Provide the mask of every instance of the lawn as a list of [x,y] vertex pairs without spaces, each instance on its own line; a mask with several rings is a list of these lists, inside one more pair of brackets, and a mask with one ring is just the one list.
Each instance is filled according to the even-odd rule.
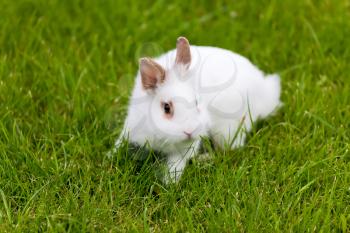
[[[221,1],[138,1],[102,0],[98,1],[38,0],[0,0],[0,232],[7,232],[274,232],[350,232],[350,226],[350,13],[349,0]],[[176,38],[181,35],[186,36],[192,44],[222,47],[244,55],[260,68],[268,73],[277,72],[281,75],[283,108],[274,116],[258,124],[250,134],[245,147],[234,151],[212,151],[213,159],[206,163],[194,162],[188,166],[179,184],[164,186],[155,177],[157,158],[151,153],[144,162],[132,160],[127,144],[112,159],[105,156],[122,128],[139,56],[155,56],[175,47]]]

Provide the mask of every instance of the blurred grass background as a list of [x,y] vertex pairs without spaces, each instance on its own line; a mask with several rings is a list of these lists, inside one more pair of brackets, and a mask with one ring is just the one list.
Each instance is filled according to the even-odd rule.
[[[146,231],[167,232],[288,232],[346,232],[350,231],[350,155],[349,151],[350,87],[350,4],[349,0],[261,1],[117,1],[0,0],[0,232],[52,231],[57,232]],[[132,161],[125,161],[127,147],[120,151],[117,157],[111,160],[105,157],[105,152],[110,149],[122,125],[127,106],[127,102],[137,68],[137,59],[143,55],[157,55],[175,47],[176,38],[181,35],[186,36],[192,44],[222,47],[244,55],[265,72],[279,72],[282,78],[284,107],[276,116],[260,124],[250,135],[246,148],[231,152],[216,152],[213,161],[207,164],[193,164],[188,167],[179,185],[164,187],[152,176],[152,162],[146,162],[139,170]]]

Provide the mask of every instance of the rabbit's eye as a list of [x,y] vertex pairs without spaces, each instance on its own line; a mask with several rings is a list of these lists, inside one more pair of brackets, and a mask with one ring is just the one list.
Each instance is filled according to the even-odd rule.
[[167,103],[165,103],[164,106],[164,111],[166,114],[170,114],[171,109],[169,104]]
[[164,112],[167,118],[168,116],[168,118],[172,117],[173,113],[173,109],[172,102],[162,102],[162,107]]

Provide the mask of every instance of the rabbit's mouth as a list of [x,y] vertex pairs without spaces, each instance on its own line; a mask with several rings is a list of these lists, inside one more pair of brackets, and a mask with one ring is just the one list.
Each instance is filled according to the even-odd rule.
[[191,140],[193,136],[192,137],[193,132],[183,131],[183,132],[185,135],[187,140]]
[[195,128],[196,129],[191,130],[187,130],[183,131],[183,134],[182,134],[184,138],[183,140],[186,141],[193,141],[199,138],[200,138],[200,136],[204,133],[203,131],[203,127],[200,126],[200,125]]

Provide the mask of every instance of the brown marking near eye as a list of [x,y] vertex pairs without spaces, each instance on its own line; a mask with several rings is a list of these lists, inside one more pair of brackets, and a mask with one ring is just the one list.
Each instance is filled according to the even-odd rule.
[[141,58],[139,62],[141,77],[142,85],[144,89],[155,89],[157,86],[157,84],[164,82],[165,78],[165,71],[162,66],[161,66],[152,59],[150,58]]
[[[163,111],[164,115],[165,118],[167,119],[171,119],[173,117],[174,113],[174,109],[172,101],[168,101],[170,102],[161,102],[161,107]],[[169,113],[166,113],[165,111],[165,107],[167,103],[169,107],[170,112],[169,110]]]

